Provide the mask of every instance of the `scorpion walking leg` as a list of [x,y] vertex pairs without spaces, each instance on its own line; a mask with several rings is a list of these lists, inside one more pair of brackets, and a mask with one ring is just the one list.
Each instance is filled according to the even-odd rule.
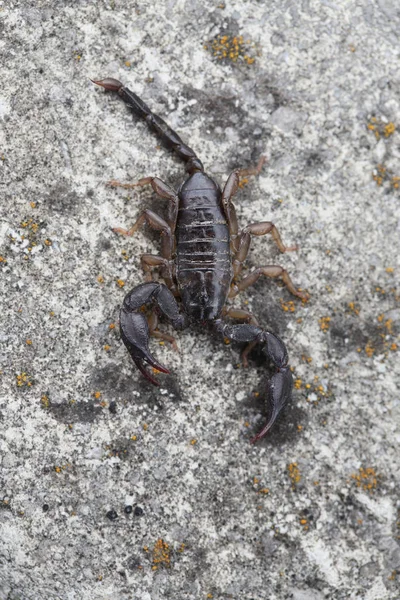
[[150,336],[170,343],[175,351],[179,352],[176,340],[173,336],[159,330],[158,327],[158,317],[157,313],[153,310],[147,319],[149,330]]
[[168,318],[175,329],[180,330],[188,325],[187,318],[179,313],[179,307],[171,291],[163,284],[153,282],[139,285],[126,295],[120,314],[120,325],[121,337],[132,359],[142,374],[154,385],[159,385],[157,381],[145,367],[145,363],[157,370],[165,373],[169,373],[168,369],[157,361],[150,352],[148,345],[150,334],[149,324],[143,312],[139,312],[141,307],[154,302],[163,314]]
[[259,222],[257,223],[253,223],[245,227],[242,231],[237,240],[237,251],[234,257],[233,266],[235,278],[240,272],[244,262],[248,254],[252,235],[257,236],[261,236],[270,233],[279,250],[283,253],[297,250],[298,246],[286,246],[284,245],[278,230],[273,222]]
[[229,293],[229,298],[235,297],[237,294],[256,282],[262,275],[273,278],[281,277],[287,287],[292,294],[304,300],[308,300],[308,295],[304,292],[297,290],[294,285],[288,273],[283,267],[276,265],[269,265],[271,266],[260,267],[256,269],[241,281],[233,285]]
[[240,183],[240,178],[246,176],[259,174],[260,171],[266,159],[266,156],[261,156],[257,166],[253,168],[234,170],[229,176],[224,187],[222,195],[222,201],[230,232],[232,246],[232,250],[236,252],[238,249],[238,225],[235,207],[231,201],[232,197],[236,194]]
[[225,323],[220,319],[215,322],[215,329],[226,338],[239,342],[247,342],[258,343],[262,345],[262,350],[266,355],[274,364],[277,370],[270,380],[268,387],[268,402],[272,410],[269,419],[264,427],[251,441],[253,443],[265,436],[267,432],[271,429],[281,411],[291,398],[293,383],[293,379],[288,362],[288,354],[285,346],[282,340],[276,335],[257,326],[249,324],[230,325]]

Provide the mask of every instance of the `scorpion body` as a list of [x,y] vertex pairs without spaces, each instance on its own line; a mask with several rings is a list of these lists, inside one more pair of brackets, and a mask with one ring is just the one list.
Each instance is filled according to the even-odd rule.
[[[249,343],[242,355],[243,363],[247,367],[247,356],[252,347],[259,343],[264,353],[274,363],[276,370],[269,383],[268,397],[272,410],[268,421],[260,433],[253,438],[253,442],[263,437],[271,428],[282,409],[291,397],[293,383],[286,347],[277,335],[261,328],[254,317],[246,311],[225,307],[226,301],[256,282],[260,276],[281,277],[291,293],[303,299],[307,297],[305,293],[296,289],[285,269],[277,265],[261,266],[239,282],[238,277],[249,250],[251,236],[270,233],[281,252],[296,249],[284,245],[274,224],[270,222],[252,223],[239,232],[235,209],[231,201],[238,188],[241,176],[256,174],[260,171],[265,157],[260,158],[257,168],[233,171],[222,190],[204,171],[203,164],[191,148],[133,92],[114,79],[106,79],[93,82],[110,91],[117,92],[138,118],[143,119],[164,145],[186,162],[187,177],[177,192],[157,177],[146,177],[133,184],[109,183],[128,188],[150,184],[157,194],[168,201],[168,212],[166,220],[147,208],[129,230],[114,228],[115,232],[131,236],[144,223],[161,232],[161,255],[143,254],[141,260],[147,281],[126,294],[120,315],[121,337],[133,361],[144,376],[154,384],[159,384],[145,366],[145,362],[159,372],[170,372],[151,355],[148,344],[150,335],[176,344],[174,338],[157,329],[158,313],[163,314],[176,330],[181,330],[193,323],[202,323],[230,340]],[[165,284],[153,281],[152,270],[158,268]],[[140,309],[147,304],[155,308],[148,319]],[[225,321],[226,318],[245,321],[236,325]],[[176,300],[181,299],[182,311]]]

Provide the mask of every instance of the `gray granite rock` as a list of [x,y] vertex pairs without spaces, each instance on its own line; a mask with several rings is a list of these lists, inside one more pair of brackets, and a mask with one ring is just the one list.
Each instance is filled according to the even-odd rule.
[[[400,147],[399,10],[395,0],[276,1],[132,1],[72,2],[0,0],[0,257],[0,600],[162,600],[218,600],[396,600],[400,597],[399,570],[399,332]],[[152,174],[177,187],[184,177],[184,166],[155,139],[143,123],[136,122],[119,98],[94,87],[89,78],[116,77],[133,89],[197,151],[207,169],[222,186],[232,168],[254,165],[262,153],[269,158],[259,177],[250,179],[234,198],[240,224],[273,219],[287,244],[298,243],[299,251],[281,255],[269,238],[254,239],[246,267],[280,263],[312,298],[305,305],[294,299],[279,281],[261,280],[232,303],[252,311],[262,326],[280,334],[287,345],[296,383],[292,401],[270,435],[254,447],[248,442],[266,418],[266,383],[273,369],[256,353],[248,370],[237,368],[241,348],[210,336],[201,326],[177,334],[179,353],[153,339],[152,350],[172,375],[159,374],[160,388],[151,387],[134,369],[118,335],[118,310],[126,291],[143,281],[139,254],[159,252],[159,236],[145,228],[130,239],[115,235],[110,228],[130,225],[144,206],[165,214],[165,203],[146,188],[130,191],[105,186],[110,179],[131,182]]]

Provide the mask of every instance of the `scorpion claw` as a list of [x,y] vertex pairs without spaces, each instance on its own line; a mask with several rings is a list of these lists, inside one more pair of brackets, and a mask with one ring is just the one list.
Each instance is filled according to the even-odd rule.
[[169,370],[155,359],[151,354],[149,350],[148,343],[150,336],[148,324],[144,314],[130,312],[123,307],[120,313],[120,325],[121,337],[133,361],[140,371],[149,381],[155,385],[160,385],[157,381],[146,368],[144,363],[146,363],[158,371],[169,374]]
[[272,427],[283,408],[290,399],[293,385],[293,378],[289,367],[284,367],[274,374],[269,384],[269,390],[268,397],[269,403],[272,407],[271,415],[268,421],[261,431],[254,437],[250,441],[254,443],[264,437]]
[[123,86],[123,84],[117,80],[112,78],[105,78],[107,79],[99,80],[91,80],[94,84],[98,85],[110,91],[114,91],[118,92]]

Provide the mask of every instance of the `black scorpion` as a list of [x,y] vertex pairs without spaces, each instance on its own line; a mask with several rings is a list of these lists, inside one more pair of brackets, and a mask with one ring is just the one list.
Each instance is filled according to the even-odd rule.
[[[257,168],[237,170],[231,173],[222,191],[216,182],[204,172],[203,164],[192,149],[185,144],[178,135],[133,92],[114,79],[109,78],[93,82],[119,95],[138,118],[143,119],[164,145],[186,162],[187,177],[177,192],[157,177],[146,177],[133,184],[110,183],[127,187],[150,185],[157,194],[168,201],[168,214],[165,220],[149,209],[144,210],[129,231],[117,227],[114,231],[131,236],[144,222],[161,233],[161,255],[144,254],[140,257],[146,280],[127,294],[120,312],[120,329],[122,339],[137,368],[152,384],[159,384],[145,367],[145,363],[164,374],[170,371],[152,356],[148,346],[150,335],[176,344],[174,338],[157,329],[158,312],[165,316],[176,330],[182,330],[193,323],[205,324],[228,340],[249,343],[242,355],[243,364],[247,367],[247,355],[255,345],[260,344],[263,352],[277,368],[268,385],[268,400],[272,409],[269,420],[263,428],[251,441],[258,441],[271,429],[281,411],[291,397],[293,381],[285,345],[277,335],[258,326],[256,319],[248,311],[225,307],[226,301],[256,282],[260,276],[280,277],[292,294],[302,299],[308,298],[305,293],[296,289],[286,270],[276,265],[259,267],[241,280],[238,279],[249,250],[252,235],[259,236],[270,233],[280,251],[285,252],[297,248],[284,246],[277,229],[272,222],[251,223],[239,232],[235,208],[231,201],[239,186],[241,176],[258,174],[265,159],[261,157]],[[152,271],[157,267],[165,284],[152,280]],[[152,305],[153,309],[149,319],[140,310],[146,305]],[[242,320],[241,325],[224,322],[226,318]],[[176,298],[181,299],[182,307],[181,311]]]

